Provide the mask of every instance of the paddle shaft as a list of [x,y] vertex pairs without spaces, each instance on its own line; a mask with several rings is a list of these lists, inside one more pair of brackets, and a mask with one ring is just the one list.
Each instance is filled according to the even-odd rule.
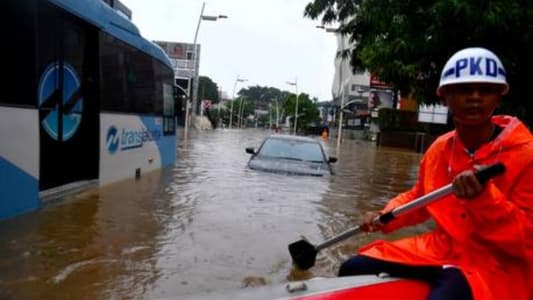
[[[376,217],[372,222],[376,224],[386,224],[398,217],[406,214],[412,211],[425,206],[453,192],[453,187],[451,183],[436,190],[405,204],[398,207],[382,215]],[[505,169],[502,163],[497,163],[483,168],[475,172],[476,178],[482,185],[489,179],[494,176],[503,173]],[[361,226],[357,226],[351,229],[350,229],[315,246],[316,251],[326,248],[330,246],[362,232]]]
[[[391,221],[395,218],[408,213],[418,208],[425,206],[434,201],[453,192],[452,183],[445,186],[421,197],[413,201],[398,207],[387,213],[379,216],[374,219],[372,223],[379,224],[386,224]],[[317,251],[326,248],[330,246],[346,239],[354,235],[361,233],[361,227],[357,226],[353,228],[345,231],[338,235],[327,240],[316,246]]]

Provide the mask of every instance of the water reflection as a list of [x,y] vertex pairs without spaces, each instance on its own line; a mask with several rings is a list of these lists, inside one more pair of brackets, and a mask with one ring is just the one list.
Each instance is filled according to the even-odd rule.
[[94,189],[49,206],[39,212],[4,222],[0,224],[0,235],[2,239],[0,246],[0,277],[1,295],[9,298],[20,299],[48,298],[53,299],[82,298],[106,298],[132,294],[140,294],[158,278],[158,271],[155,267],[155,252],[158,246],[154,237],[165,228],[165,224],[172,223],[168,215],[171,210],[168,204],[172,195],[165,192],[165,187],[168,183],[159,171],[144,176],[141,181],[129,180],[99,189]]
[[[315,244],[357,224],[365,211],[378,209],[391,197],[410,186],[415,180],[420,155],[391,149],[377,149],[373,143],[347,140],[343,143],[338,163],[334,165],[335,175],[321,178],[282,175],[257,172],[245,168],[249,155],[243,150],[247,147],[257,147],[268,132],[251,130],[218,130],[192,133],[187,142],[180,145],[178,163],[172,168],[143,175],[139,180],[128,180],[71,197],[35,213],[0,223],[0,298],[26,299],[41,298],[147,298],[176,297],[228,288],[275,283],[315,276],[334,276],[340,262],[362,244],[381,237],[376,235],[360,236],[321,251],[315,267],[309,272],[299,272],[292,268],[287,245],[304,235]],[[325,142],[326,151],[334,156],[336,140]]]

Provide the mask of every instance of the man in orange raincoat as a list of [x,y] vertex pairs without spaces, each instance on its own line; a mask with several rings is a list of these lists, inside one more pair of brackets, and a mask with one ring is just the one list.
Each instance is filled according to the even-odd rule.
[[[391,242],[377,241],[360,248],[359,254],[345,261],[340,267],[339,276],[366,274],[388,273],[393,276],[421,279],[430,284],[429,300],[451,299],[500,300],[512,299],[533,300],[533,135],[515,116],[493,116],[493,112],[509,89],[502,63],[495,54],[485,48],[466,48],[454,54],[447,62],[442,72],[437,94],[449,107],[456,129],[438,138],[425,153],[421,161],[418,180],[412,189],[392,199],[381,212],[368,213],[361,228],[370,232],[378,230],[388,233],[401,227],[420,223],[430,218],[434,220],[436,228],[431,232]],[[453,185],[454,193],[411,213],[399,217],[386,225],[375,225],[371,220],[377,216],[449,183]],[[481,185],[473,174],[476,166],[492,164],[500,161],[506,166],[506,172]]]

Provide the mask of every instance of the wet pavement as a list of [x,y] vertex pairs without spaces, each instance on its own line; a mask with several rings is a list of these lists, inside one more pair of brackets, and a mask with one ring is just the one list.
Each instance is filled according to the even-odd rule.
[[[0,299],[152,299],[162,298],[179,299],[183,296],[227,289],[279,283],[318,276],[333,277],[340,263],[360,246],[378,238],[395,238],[427,229],[428,224],[405,230],[386,237],[378,234],[358,236],[320,252],[315,267],[305,272],[293,270],[287,245],[304,236],[315,244],[358,224],[365,211],[379,209],[394,195],[409,188],[416,178],[420,154],[391,148],[380,148],[367,141],[346,140],[342,143],[339,160],[334,166],[335,175],[324,177],[306,177],[264,173],[246,169],[249,154],[245,154],[245,147],[257,147],[269,131],[248,129],[192,132],[186,142],[180,141],[177,164],[173,167],[143,175],[138,180],[132,179],[84,192],[51,204],[32,214],[0,222]],[[327,152],[334,157],[336,140],[329,140],[325,145]]]

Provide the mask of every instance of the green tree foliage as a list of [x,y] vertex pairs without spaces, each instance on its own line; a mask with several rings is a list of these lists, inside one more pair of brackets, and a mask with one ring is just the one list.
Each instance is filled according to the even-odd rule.
[[239,91],[239,96],[244,96],[250,99],[256,103],[257,108],[266,110],[269,104],[275,99],[284,99],[288,96],[289,92],[285,91],[282,91],[277,88],[273,87],[265,87],[257,85],[252,87],[244,88]]
[[[239,98],[239,107],[241,112],[242,121],[240,123],[244,125],[247,124],[248,117],[251,115],[254,115],[254,110],[256,109],[254,101],[251,100],[244,96]],[[241,103],[240,101],[241,99],[242,101]]]
[[490,49],[498,55],[506,68],[511,90],[504,103],[501,111],[516,114],[530,124],[533,124],[533,101],[529,100],[530,96],[529,91],[533,84],[533,60],[531,56],[533,52],[533,0],[491,0],[485,1],[469,0],[315,0],[306,5],[304,15],[313,19],[320,18],[323,24],[342,24],[339,29],[341,33],[349,36],[354,45],[350,52],[352,68],[357,69],[368,69],[380,79],[393,85],[404,94],[412,93],[419,102],[431,103],[438,101],[435,93],[441,69],[452,54],[465,47],[480,46]]
[[[282,122],[283,118],[287,116],[293,116],[295,108],[295,95],[287,91],[283,91],[273,87],[255,86],[241,89],[238,93],[239,97],[234,100],[233,105],[233,119],[232,126],[237,126],[239,118],[239,113],[241,109],[241,99],[242,101],[242,106],[243,124],[247,125],[246,121],[250,116],[255,114],[255,110],[262,110],[267,111],[271,110],[273,123],[275,124],[276,112],[276,102],[279,106],[279,122]],[[298,100],[299,114],[303,114],[298,119],[298,128],[300,129],[315,122],[319,122],[319,112],[316,104],[317,98],[310,99],[309,94],[301,93]],[[228,124],[231,107],[231,100],[226,105],[221,114],[224,124]],[[268,124],[269,113],[261,117],[253,116],[261,119],[260,124]]]
[[219,96],[218,87],[216,83],[212,81],[209,77],[204,76],[200,76],[199,79],[199,89],[198,93],[200,101],[201,100],[210,100],[214,103],[218,103],[219,101]]
[[[231,101],[226,102],[225,107],[221,109],[220,115],[223,120],[224,124],[229,124],[230,114],[232,119],[232,126],[236,127],[239,124],[239,120],[242,113],[242,120],[243,118],[242,124],[246,123],[244,120],[253,113],[255,108],[253,102],[245,96],[240,96]],[[233,106],[231,105],[233,101]]]
[[[219,96],[218,87],[216,83],[212,81],[209,77],[205,76],[200,76],[199,79],[198,96],[199,94],[199,103],[202,100],[211,100],[213,104],[218,103],[220,99],[219,100]],[[209,120],[214,129],[217,127],[219,118],[218,110],[206,109],[205,112],[206,116]]]
[[[310,99],[308,94],[302,93],[298,95],[298,116],[297,129],[298,131],[311,125],[316,125],[320,121],[319,112],[317,107],[316,102]],[[294,126],[294,116],[296,108],[296,94],[290,94],[286,99],[283,105],[283,109],[287,117],[290,117],[291,126]]]

